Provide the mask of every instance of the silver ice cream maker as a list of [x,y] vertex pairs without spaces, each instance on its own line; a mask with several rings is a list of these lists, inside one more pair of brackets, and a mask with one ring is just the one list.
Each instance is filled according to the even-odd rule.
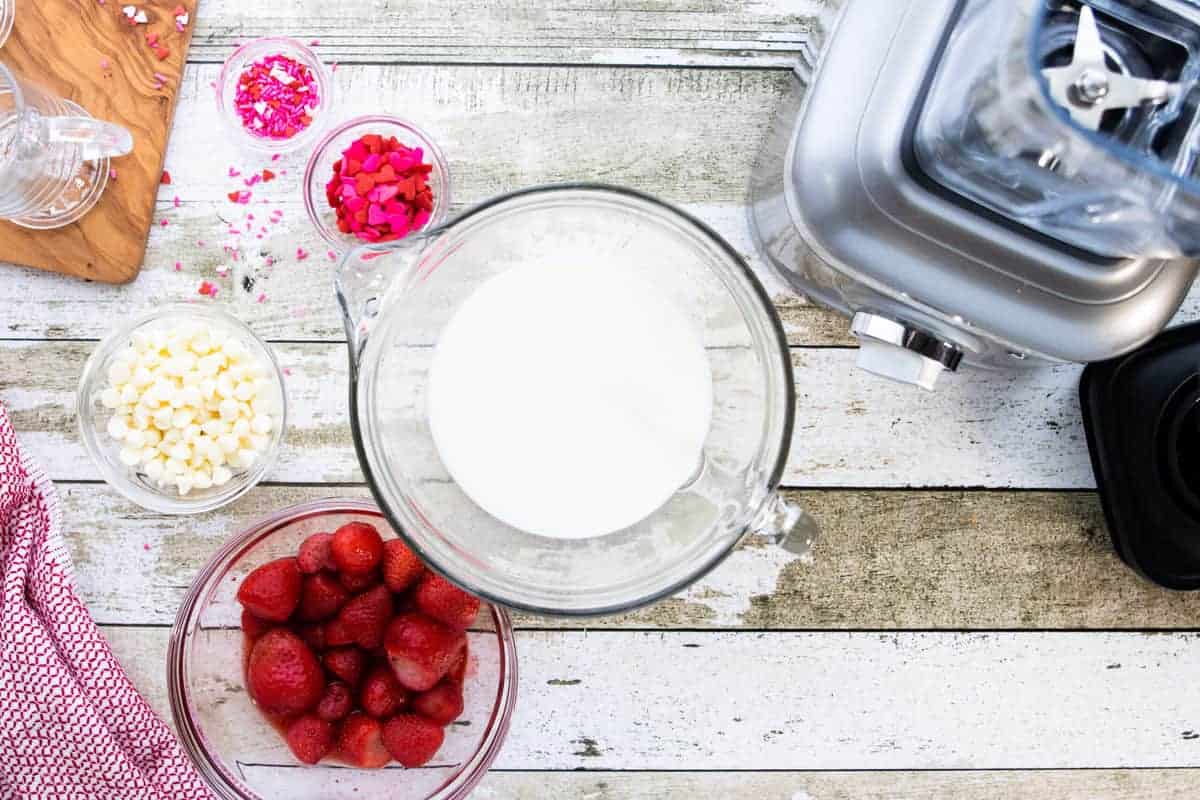
[[1174,315],[1196,275],[1200,243],[1200,115],[1200,3],[1189,0],[1050,2],[1035,0],[847,0],[811,68],[802,64],[755,171],[751,192],[751,217],[757,243],[771,264],[796,290],[853,318],[851,328],[862,344],[860,365],[876,374],[931,389],[941,372],[967,364],[992,367],[1107,360],[1149,341]]

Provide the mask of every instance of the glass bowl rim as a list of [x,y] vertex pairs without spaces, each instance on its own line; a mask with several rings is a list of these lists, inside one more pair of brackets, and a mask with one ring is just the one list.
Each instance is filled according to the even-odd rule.
[[[186,753],[215,793],[229,800],[254,800],[258,795],[244,793],[221,759],[213,757],[203,732],[194,721],[189,709],[186,658],[192,625],[211,592],[214,578],[223,577],[239,556],[285,527],[306,519],[329,514],[363,514],[379,518],[391,527],[390,519],[369,499],[329,497],[291,505],[258,519],[228,539],[197,573],[189,587],[171,628],[166,659],[168,699],[178,735]],[[513,626],[509,614],[503,607],[488,602],[500,647],[500,680],[490,718],[475,752],[458,768],[458,772],[424,800],[464,800],[485,775],[505,743],[515,707],[518,682],[518,657]]]
[[[409,235],[419,235],[439,228],[447,219],[452,201],[451,172],[444,151],[428,131],[411,120],[391,114],[368,114],[350,118],[327,131],[315,145],[305,167],[302,187],[305,207],[311,223],[325,242],[342,256],[362,246],[369,246],[373,243],[358,241],[348,242],[333,234],[331,227],[322,222],[313,186],[318,163],[336,138],[358,126],[367,125],[393,125],[409,132],[420,142],[427,158],[441,176],[442,190],[439,197],[434,197],[434,208],[424,228]],[[409,237],[395,241],[402,242]]]
[[[237,142],[259,153],[284,154],[296,151],[306,146],[323,131],[333,110],[336,97],[332,74],[322,58],[312,48],[293,37],[283,35],[258,37],[241,44],[222,63],[216,80],[215,100],[220,118]],[[225,101],[225,91],[228,81],[232,79],[232,67],[247,57],[252,51],[265,48],[270,45],[296,50],[312,71],[322,93],[319,99],[319,113],[315,115],[309,127],[288,139],[277,140],[254,136],[245,128]]]
[[[75,411],[77,432],[89,457],[109,486],[138,506],[157,513],[174,516],[203,513],[219,509],[238,499],[261,482],[277,460],[286,434],[288,407],[285,375],[273,348],[246,323],[225,309],[188,303],[170,303],[143,314],[111,332],[96,344],[84,365],[75,394]],[[102,453],[101,432],[92,419],[90,394],[98,387],[92,385],[103,379],[102,364],[112,358],[121,344],[129,340],[134,332],[145,325],[169,318],[172,314],[184,314],[214,319],[232,327],[248,337],[266,354],[268,366],[278,383],[280,394],[280,407],[276,426],[269,447],[257,461],[229,491],[192,499],[185,497],[173,497],[158,491],[136,491],[131,488],[132,481],[123,470],[118,470]]]

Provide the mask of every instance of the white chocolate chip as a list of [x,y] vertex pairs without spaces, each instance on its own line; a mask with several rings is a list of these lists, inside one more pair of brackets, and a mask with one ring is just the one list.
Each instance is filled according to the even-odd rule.
[[133,374],[127,361],[116,361],[109,367],[108,376],[111,383],[117,386],[122,386],[129,381]]
[[236,401],[231,399],[226,399],[221,401],[219,408],[220,417],[224,420],[236,420],[240,414],[240,409]]
[[153,480],[157,481],[163,477],[164,471],[165,459],[159,456],[146,461],[144,464],[144,469],[148,477]]
[[169,407],[164,407],[156,411],[153,416],[153,420],[155,427],[165,432],[170,429],[173,416],[173,410]]
[[124,439],[129,430],[127,418],[114,416],[109,421],[107,427],[107,431],[110,437],[119,441]]

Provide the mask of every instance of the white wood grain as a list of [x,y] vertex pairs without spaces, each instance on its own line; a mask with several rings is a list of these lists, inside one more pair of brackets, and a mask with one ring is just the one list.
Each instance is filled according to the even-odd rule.
[[[751,537],[714,571],[668,601],[623,616],[583,620],[548,619],[517,614],[519,625],[561,628],[801,629],[1195,628],[1200,615],[1200,594],[1171,592],[1152,585],[1121,565],[1111,548],[1096,497],[1083,493],[810,491],[789,494],[819,519],[824,529],[810,563]],[[65,532],[74,558],[78,590],[98,622],[126,624],[170,624],[192,578],[229,536],[288,506],[327,497],[367,497],[365,487],[304,486],[262,486],[228,508],[183,521],[141,511],[103,484],[60,484]]]
[[[1076,384],[1080,370],[1074,366],[1019,372],[971,372],[949,377],[935,394],[884,382],[854,368],[855,351],[844,349],[793,349],[797,394],[796,425],[784,484],[805,487],[977,486],[1068,489],[1094,486],[1079,415]],[[275,350],[288,373],[289,424],[281,456],[267,480],[297,482],[341,482],[361,480],[347,418],[347,351],[343,344],[277,344]],[[9,342],[0,342],[0,394],[24,438],[56,480],[92,480],[100,477],[77,439],[73,410],[76,383],[92,344],[84,342]]]
[[806,52],[810,32],[822,17],[828,18],[835,3],[818,0],[657,0],[653,2],[619,3],[575,0],[553,3],[512,0],[470,0],[453,4],[424,0],[399,4],[350,0],[260,0],[251,4],[235,0],[208,0],[200,9],[189,61],[222,61],[234,44],[261,35],[293,35],[305,41],[320,40],[319,52],[326,59],[364,63],[393,62],[584,63],[588,64],[788,66]]
[[[793,341],[824,343],[845,335],[845,324],[820,314],[811,316],[754,255],[742,202],[757,145],[787,83],[786,75],[763,71],[375,66],[338,70],[339,120],[384,109],[426,125],[448,154],[458,208],[514,188],[568,180],[598,180],[642,189],[679,204],[713,226],[749,260],[783,310]],[[99,286],[31,270],[7,267],[0,274],[5,290],[22,299],[19,313],[0,313],[0,335],[10,338],[101,338],[117,320],[167,300],[196,298],[200,280],[210,280],[222,289],[216,302],[236,312],[269,337],[296,340],[339,340],[344,336],[333,297],[328,249],[309,223],[302,204],[303,156],[294,155],[275,162],[240,151],[223,132],[209,84],[216,76],[215,66],[190,67],[182,87],[178,119],[190,121],[174,130],[166,163],[174,182],[159,191],[159,219],[169,225],[153,227],[143,274],[129,287]],[[247,175],[266,166],[280,174],[277,180],[254,187],[255,232],[276,208],[284,217],[261,242],[250,234],[230,238],[223,220],[241,221],[248,208],[229,203],[228,192],[244,188],[245,175],[229,177],[230,166]],[[231,240],[257,256],[254,267],[231,261],[221,246]],[[249,292],[239,288],[247,274],[257,282]],[[264,253],[277,260],[273,269],[261,268]],[[313,254],[304,262],[296,261],[297,246]],[[233,266],[229,279],[217,274],[220,265]]]
[[[1195,634],[947,633],[757,633],[520,631],[518,637],[520,684],[512,728],[497,769],[814,770],[1192,767],[1200,765],[1195,716],[1200,690],[1193,678],[1200,666],[1200,641]],[[165,710],[163,657],[168,631],[164,628],[109,628],[105,631],[133,680],[161,713]],[[276,742],[262,742],[263,755],[282,757]]]
[[1191,794],[1200,778],[1195,771],[1142,769],[1015,772],[981,771],[918,772],[718,773],[607,772],[594,774],[575,772],[490,772],[472,796],[481,800],[540,800],[547,797],[571,797],[589,800],[669,800],[711,798],[726,800],[963,800],[1012,800],[1017,797],[1041,800],[1170,800]]

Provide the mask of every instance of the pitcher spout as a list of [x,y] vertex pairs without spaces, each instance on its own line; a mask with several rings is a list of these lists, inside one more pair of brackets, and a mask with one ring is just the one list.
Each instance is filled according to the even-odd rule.
[[344,256],[335,274],[335,285],[350,350],[352,372],[356,371],[369,334],[380,314],[385,295],[393,284],[414,273],[423,255],[437,235],[438,231],[428,231],[393,243],[360,247],[352,250]]

